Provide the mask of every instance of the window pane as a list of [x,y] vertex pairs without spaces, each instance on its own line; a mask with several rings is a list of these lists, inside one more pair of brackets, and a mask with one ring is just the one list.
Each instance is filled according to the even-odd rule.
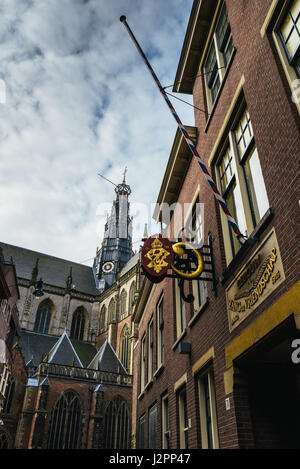
[[139,425],[139,447],[140,449],[144,449],[145,447],[145,418],[144,416],[140,418]]
[[294,0],[291,5],[284,20],[280,29],[281,35],[282,35],[282,39],[286,47],[290,59],[293,57],[300,45],[300,4],[299,0]]
[[206,81],[208,88],[210,91],[212,103],[214,102],[220,86],[220,78],[218,70],[218,65],[216,53],[214,40],[213,40],[210,48],[204,69],[206,74]]
[[209,389],[208,375],[206,375],[203,381],[204,391],[205,400],[206,420],[207,437],[208,443],[208,449],[212,449],[213,447],[212,425],[211,406],[211,401]]
[[[242,201],[241,194],[239,188],[235,182],[231,190],[226,198],[226,200],[229,210],[236,221],[242,234],[246,234],[247,229]],[[237,239],[236,236],[232,236],[233,248],[234,254],[236,254],[240,248],[240,244]]]
[[248,158],[245,164],[246,173],[248,186],[251,194],[251,197],[255,214],[256,224],[261,219],[269,207],[269,204],[262,173],[257,150],[255,147],[254,149]]
[[211,88],[211,94],[212,102],[214,102],[221,84],[220,79],[220,77],[218,73],[217,73],[216,77]]
[[224,4],[220,17],[216,32],[219,50],[223,54],[224,66],[226,67],[229,61],[233,48],[233,41],[227,12],[226,7]]
[[242,116],[235,129],[235,134],[238,152],[241,159],[247,148],[253,137],[253,133],[252,126],[249,113],[247,107]]
[[155,405],[150,409],[149,416],[149,449],[154,449],[156,448],[157,422],[157,406]]
[[297,19],[297,17],[299,22],[299,20],[300,8],[300,4],[299,0],[294,0],[290,8],[291,13],[294,19]]
[[[202,280],[198,280],[197,283],[198,287],[199,305],[200,306],[203,304],[207,297],[207,286],[206,282]],[[202,273],[201,276],[203,275]]]
[[215,47],[214,42],[212,42],[209,53],[208,54],[207,61],[206,59],[205,71],[207,75],[207,82],[209,83],[212,78],[213,70],[214,72],[217,67],[217,60]]
[[227,11],[225,6],[224,4],[220,17],[216,32],[219,42],[220,47],[223,43],[225,38],[228,34],[228,30],[230,30],[230,28]]
[[224,50],[224,55],[223,53],[224,59],[224,63],[226,67],[228,63],[232,53],[233,49],[233,41],[232,36],[230,36]]
[[180,392],[179,397],[179,409],[180,431],[180,446],[183,450],[188,448],[188,424],[187,411],[186,390],[184,389]]
[[219,170],[222,192],[224,192],[228,186],[234,174],[233,166],[232,162],[233,158],[232,153],[230,146],[229,145],[219,165]]
[[169,431],[168,433],[169,427],[168,407],[168,397],[164,397],[162,403],[162,438],[163,442],[162,447],[164,449],[168,449],[169,447]]

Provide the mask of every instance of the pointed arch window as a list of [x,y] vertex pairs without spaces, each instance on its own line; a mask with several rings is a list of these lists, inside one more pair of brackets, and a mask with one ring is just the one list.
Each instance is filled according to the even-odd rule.
[[127,315],[127,294],[125,290],[123,289],[120,296],[120,311],[121,319],[125,318]]
[[11,410],[13,396],[15,387],[15,383],[14,379],[11,374],[8,379],[7,386],[5,394],[5,399],[2,412],[4,413],[2,414],[9,414]]
[[133,312],[135,301],[136,284],[134,281],[131,285],[129,293],[129,313],[132,314]]
[[130,330],[128,325],[126,324],[123,328],[120,339],[120,355],[121,361],[127,371],[129,371],[130,367],[130,351],[129,347],[130,341]]
[[130,434],[131,430],[130,425],[130,410],[125,400],[119,396],[112,400],[107,407],[105,412],[104,425],[104,449],[130,449]]
[[53,309],[53,303],[48,299],[42,302],[41,302],[38,308],[34,327],[34,331],[47,334],[49,332],[49,328],[51,320],[51,317]]
[[62,394],[54,406],[51,416],[48,444],[48,449],[79,449],[81,444],[81,434],[82,412],[79,398],[75,392],[70,389]]
[[81,307],[74,312],[72,321],[70,338],[78,340],[83,340],[85,327],[85,314],[84,309],[85,308]]
[[114,323],[116,320],[116,303],[114,299],[112,298],[109,304],[108,311],[108,317],[109,323]]
[[100,313],[99,324],[100,333],[103,332],[106,328],[106,308],[104,305],[101,309]]

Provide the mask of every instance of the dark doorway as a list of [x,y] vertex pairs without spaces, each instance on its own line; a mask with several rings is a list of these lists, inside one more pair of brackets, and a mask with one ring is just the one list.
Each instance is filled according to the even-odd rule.
[[300,448],[300,433],[299,428],[300,406],[300,394],[299,390],[300,380],[297,376],[296,369],[292,365],[278,364],[257,364],[249,369],[249,398],[253,432],[255,448],[262,449],[285,449]]

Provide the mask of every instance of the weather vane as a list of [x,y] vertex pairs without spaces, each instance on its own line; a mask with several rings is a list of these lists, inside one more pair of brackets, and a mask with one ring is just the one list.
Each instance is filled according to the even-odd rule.
[[127,167],[126,165],[124,170],[123,177],[123,184],[125,184],[126,175],[127,171]]

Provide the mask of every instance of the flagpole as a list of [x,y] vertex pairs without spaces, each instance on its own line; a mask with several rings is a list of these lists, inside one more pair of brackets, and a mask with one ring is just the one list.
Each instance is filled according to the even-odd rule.
[[123,23],[127,30],[137,49],[148,68],[165,101],[175,120],[187,144],[197,161],[214,193],[215,197],[226,216],[231,227],[240,243],[241,244],[245,244],[245,237],[240,231],[237,224],[231,214],[229,210],[226,202],[221,195],[215,183],[211,177],[197,150],[190,138],[179,117],[169,99],[158,78],[139,44],[131,30],[126,20],[126,16],[122,15],[119,20]]

